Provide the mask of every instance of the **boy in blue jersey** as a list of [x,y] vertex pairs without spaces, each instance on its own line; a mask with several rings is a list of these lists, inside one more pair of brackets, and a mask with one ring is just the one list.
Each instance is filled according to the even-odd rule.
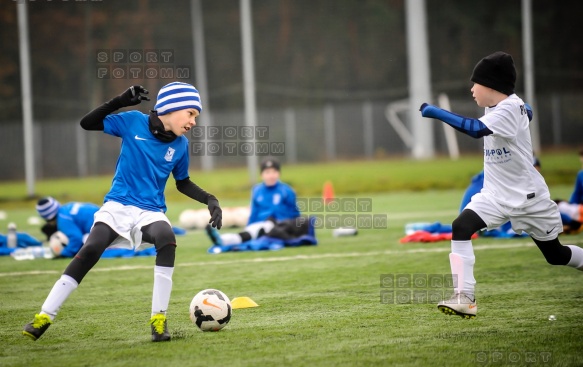
[[247,225],[243,231],[239,233],[230,233],[219,235],[217,230],[207,225],[207,232],[215,246],[230,245],[236,245],[262,236],[267,234],[274,229],[278,223],[284,223],[291,220],[293,221],[300,216],[296,201],[296,193],[289,185],[280,181],[281,165],[276,159],[267,159],[261,163],[261,174],[262,182],[256,185],[252,188],[250,215]]
[[482,190],[474,195],[452,224],[450,263],[452,274],[457,277],[453,295],[450,299],[439,302],[437,308],[444,313],[469,318],[476,317],[477,311],[474,271],[475,258],[471,238],[477,230],[497,228],[509,220],[516,233],[525,232],[530,235],[548,263],[552,265],[565,265],[583,271],[583,249],[577,246],[561,244],[557,237],[562,231],[561,217],[556,203],[551,200],[549,190],[543,177],[532,165],[532,145],[529,127],[531,110],[515,93],[516,69],[511,55],[499,51],[485,57],[476,64],[471,77],[473,84],[471,91],[477,105],[485,109],[484,115],[478,119],[462,116],[425,103],[420,108],[423,117],[439,119],[457,130],[477,139],[484,138],[484,184]]
[[92,228],[94,221],[94,214],[99,210],[99,206],[91,203],[70,202],[62,205],[52,197],[41,198],[37,203],[36,207],[38,214],[48,222],[41,228],[49,240],[52,234],[58,231],[62,232],[68,239],[68,242],[60,254],[54,254],[58,257],[66,257],[71,258],[76,255],[81,248]]
[[140,86],[133,86],[120,95],[100,106],[85,116],[80,123],[85,130],[102,131],[122,139],[121,149],[110,191],[106,194],[103,206],[95,213],[94,224],[84,245],[67,267],[60,279],[56,282],[42,306],[40,313],[35,315],[33,321],[24,327],[23,334],[36,340],[47,330],[62,305],[109,246],[137,248],[154,245],[156,249],[151,320],[152,342],[169,341],[171,337],[167,326],[166,313],[171,293],[176,247],[176,239],[168,219],[165,214],[166,208],[164,190],[170,174],[175,178],[177,189],[190,198],[207,205],[211,216],[210,223],[217,228],[221,228],[222,212],[216,197],[204,191],[191,181],[188,174],[189,160],[188,139],[183,135],[196,124],[195,119],[202,111],[199,93],[191,84],[175,82],[166,85],[160,89],[154,110],[147,114],[137,111],[131,111],[113,114],[118,109],[139,104],[143,100],[149,100],[147,90]]

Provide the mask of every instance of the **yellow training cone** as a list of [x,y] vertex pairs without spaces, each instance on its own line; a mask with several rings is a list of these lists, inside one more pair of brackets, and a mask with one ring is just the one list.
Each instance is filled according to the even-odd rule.
[[231,300],[232,309],[239,309],[256,307],[260,306],[258,304],[248,297],[238,297]]

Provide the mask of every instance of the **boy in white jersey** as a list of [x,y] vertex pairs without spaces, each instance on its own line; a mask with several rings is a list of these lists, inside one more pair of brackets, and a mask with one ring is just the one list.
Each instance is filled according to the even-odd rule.
[[531,236],[550,265],[566,265],[583,271],[583,251],[580,247],[560,244],[558,236],[562,229],[561,218],[556,204],[551,200],[548,188],[542,176],[532,165],[532,147],[529,126],[532,111],[514,92],[516,72],[512,56],[503,52],[496,52],[479,61],[475,67],[471,79],[474,84],[471,90],[477,105],[485,108],[485,115],[478,119],[464,117],[424,103],[420,109],[422,116],[441,120],[458,130],[476,138],[484,137],[484,186],[480,193],[475,195],[452,224],[452,252],[449,257],[452,274],[457,280],[453,297],[438,304],[438,309],[445,313],[470,318],[476,317],[475,282],[473,271],[475,259],[472,246],[471,237],[476,231],[486,228],[491,230],[510,220],[514,232],[526,232]]
[[109,246],[134,248],[155,246],[157,255],[155,260],[151,318],[152,342],[169,341],[171,337],[167,326],[166,313],[171,293],[176,247],[176,239],[168,219],[165,215],[166,207],[164,193],[165,185],[171,173],[174,177],[177,189],[187,196],[208,206],[211,217],[210,223],[217,228],[221,228],[222,212],[216,197],[204,191],[191,181],[188,174],[189,158],[188,139],[183,135],[196,124],[195,119],[202,111],[199,93],[191,84],[175,82],[162,87],[158,94],[155,109],[148,115],[138,111],[131,111],[113,114],[118,109],[139,104],[143,100],[149,100],[147,90],[140,86],[132,86],[125,92],[87,114],[80,123],[85,130],[99,130],[122,139],[121,150],[111,188],[105,197],[104,204],[94,215],[94,224],[84,245],[67,267],[60,279],[56,282],[42,306],[40,313],[35,315],[33,321],[24,327],[23,334],[36,340],[47,330],[62,305]]

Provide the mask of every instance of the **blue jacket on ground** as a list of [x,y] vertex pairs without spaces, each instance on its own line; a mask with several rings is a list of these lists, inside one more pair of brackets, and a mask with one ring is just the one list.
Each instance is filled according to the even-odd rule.
[[3,234],[0,234],[0,256],[10,255],[11,253],[20,248],[24,248],[34,246],[42,246],[42,242],[38,240],[32,236],[26,233],[22,232],[16,232],[17,240],[17,248],[7,248],[7,236]]

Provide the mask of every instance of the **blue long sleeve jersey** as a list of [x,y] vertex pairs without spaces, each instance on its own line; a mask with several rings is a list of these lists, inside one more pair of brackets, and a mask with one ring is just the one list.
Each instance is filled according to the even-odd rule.
[[291,219],[301,216],[297,207],[296,200],[296,195],[293,189],[287,184],[278,181],[274,186],[267,186],[263,183],[256,184],[252,189],[251,210],[250,216],[248,224],[267,220],[269,218],[273,218],[279,221],[287,219]]
[[[466,117],[462,116],[426,103],[424,103],[420,108],[423,117],[433,118],[441,120],[451,126],[455,129],[477,139],[494,133],[482,122],[478,119]],[[524,105],[529,121],[531,121],[533,117],[533,112],[531,106],[526,103]]]
[[111,188],[104,198],[104,202],[111,200],[126,205],[131,205],[145,210],[166,212],[166,206],[164,192],[170,173],[178,181],[188,178],[189,157],[188,140],[185,136],[181,136],[170,142],[164,142],[156,138],[149,130],[148,116],[138,111],[130,111],[107,115],[103,122],[105,133],[122,138],[121,151],[116,165],[116,169]]
[[74,257],[81,248],[83,244],[83,236],[89,233],[94,221],[94,215],[100,208],[96,205],[91,203],[72,202],[64,204],[60,207],[57,216],[57,230],[62,232],[68,237],[69,242],[60,255],[66,257]]

